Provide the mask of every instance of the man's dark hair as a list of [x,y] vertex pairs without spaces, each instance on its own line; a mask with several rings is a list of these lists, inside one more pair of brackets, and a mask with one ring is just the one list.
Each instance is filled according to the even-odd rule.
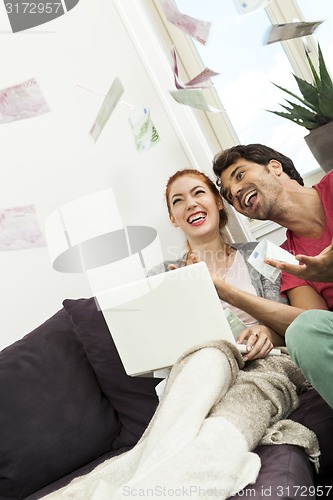
[[281,163],[283,171],[292,179],[296,180],[300,185],[304,186],[304,182],[298,171],[296,169],[292,160],[288,157],[278,152],[271,148],[261,144],[251,144],[247,145],[238,145],[230,148],[215,156],[213,162],[213,171],[217,178],[217,185],[220,185],[220,179],[221,173],[238,160],[243,159],[266,166],[273,158]]

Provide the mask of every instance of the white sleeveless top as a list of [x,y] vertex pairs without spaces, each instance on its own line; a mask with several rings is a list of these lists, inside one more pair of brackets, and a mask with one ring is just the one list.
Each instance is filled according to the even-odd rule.
[[[228,283],[235,286],[240,289],[251,294],[256,295],[256,291],[252,284],[248,269],[243,257],[239,251],[236,251],[233,263],[226,273],[225,280]],[[250,315],[244,311],[234,306],[229,305],[226,301],[220,300],[224,310],[227,308],[233,312],[243,321],[246,326],[250,326],[258,323],[258,321]]]

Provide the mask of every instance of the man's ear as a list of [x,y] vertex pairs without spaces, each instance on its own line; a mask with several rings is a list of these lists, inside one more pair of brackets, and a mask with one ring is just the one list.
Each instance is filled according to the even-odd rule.
[[273,159],[269,161],[268,167],[276,176],[280,176],[283,172],[282,164],[277,160]]

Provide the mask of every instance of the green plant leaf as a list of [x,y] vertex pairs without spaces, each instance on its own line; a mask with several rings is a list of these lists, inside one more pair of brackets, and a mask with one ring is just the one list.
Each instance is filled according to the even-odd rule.
[[318,44],[318,49],[319,65],[320,77],[322,86],[328,89],[332,89],[333,87],[333,83],[325,63],[320,45]]
[[310,111],[302,106],[286,101],[292,106],[291,108],[284,105],[280,105],[290,114],[290,116],[295,122],[304,126],[307,128],[312,127],[318,127],[317,114]]
[[309,103],[308,105],[314,109],[314,110],[319,111],[319,104],[318,89],[308,82],[301,78],[296,76],[297,75],[293,75],[304,98],[305,102]]
[[276,87],[290,95],[305,105],[314,110],[312,111],[318,112],[318,108],[314,106],[310,103],[304,99],[298,96],[294,93],[272,82],[275,87],[276,85]]
[[314,79],[315,85],[316,86],[318,90],[319,89],[321,88],[321,83],[320,78],[316,70],[308,53],[306,52],[305,51],[307,59]]
[[287,111],[285,112],[266,110],[281,117],[286,118],[310,130],[321,126],[333,120],[333,81],[327,69],[319,42],[318,44],[318,61],[319,71],[318,73],[308,53],[306,55],[313,78],[313,83],[310,83],[294,74],[293,75],[297,83],[301,96],[294,93],[283,87],[272,82],[277,88],[296,99],[303,106],[285,99],[289,106],[280,104]]
[[288,111],[296,116],[298,116],[303,120],[313,120],[315,123],[315,115],[317,114],[304,107],[294,103],[288,100],[285,101],[291,106],[291,108],[281,104],[282,107]]
[[324,91],[320,94],[319,99],[319,106],[320,114],[327,118],[329,122],[333,120],[333,101],[332,97],[329,92],[327,96]]
[[318,127],[318,125],[316,122],[308,121],[304,121],[298,118],[299,117],[294,117],[289,113],[282,112],[269,110],[265,110],[267,111],[274,114],[284,118],[286,118],[301,126],[302,126],[310,130]]

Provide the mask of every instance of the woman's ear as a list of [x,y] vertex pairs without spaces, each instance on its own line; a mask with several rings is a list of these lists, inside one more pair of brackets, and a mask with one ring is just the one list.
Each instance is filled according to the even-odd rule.
[[170,215],[170,219],[173,226],[175,227],[179,227],[179,226],[176,222],[173,216],[174,215]]
[[224,206],[222,198],[219,198],[217,202],[218,211],[219,210],[223,210],[224,208]]

